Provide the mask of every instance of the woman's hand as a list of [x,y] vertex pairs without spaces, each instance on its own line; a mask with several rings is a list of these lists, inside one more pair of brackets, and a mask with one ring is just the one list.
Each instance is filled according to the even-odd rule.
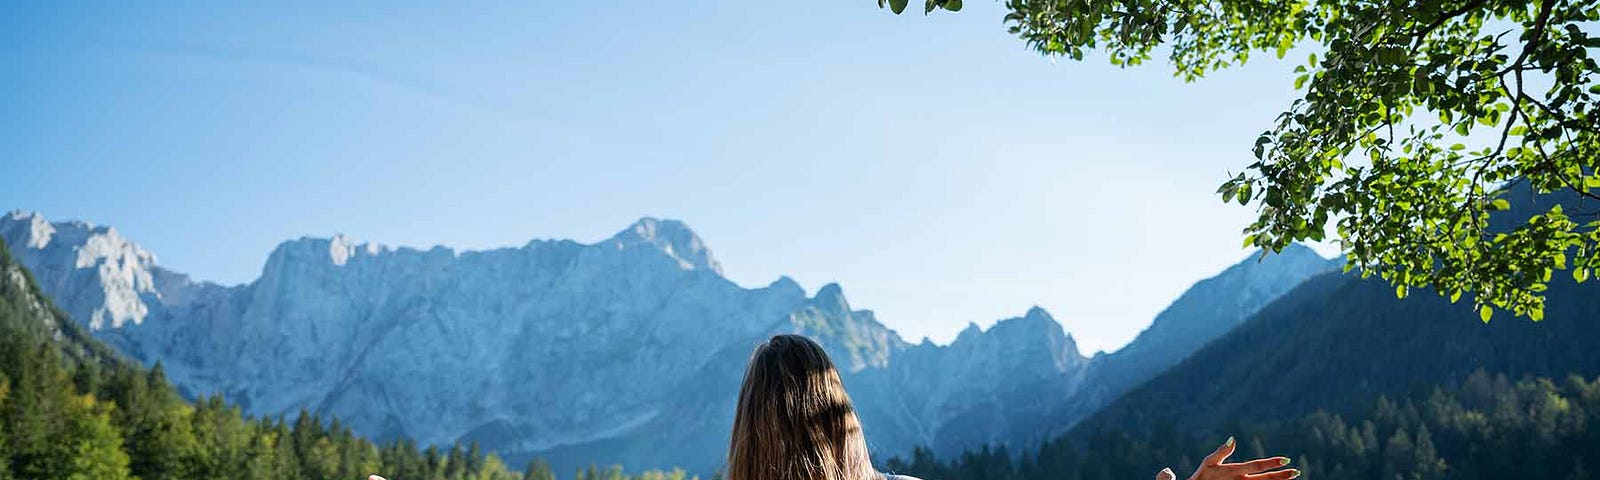
[[[1298,477],[1301,473],[1295,469],[1274,470],[1287,466],[1291,460],[1285,457],[1275,457],[1238,463],[1223,463],[1235,450],[1237,444],[1231,436],[1224,444],[1204,459],[1199,467],[1189,480],[1290,480]],[[1176,480],[1175,475],[1169,467],[1156,474],[1156,480]]]

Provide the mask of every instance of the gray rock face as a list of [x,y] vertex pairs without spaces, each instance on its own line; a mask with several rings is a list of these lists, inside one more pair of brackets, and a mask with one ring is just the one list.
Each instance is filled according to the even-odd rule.
[[0,237],[4,238],[20,261],[30,269],[43,290],[54,297],[56,303],[93,329],[114,328],[141,322],[148,314],[147,301],[160,302],[155,285],[155,259],[151,254],[122,238],[115,229],[90,225],[82,222],[50,223],[37,215],[13,212],[0,219]]
[[[865,310],[852,309],[838,285],[826,285],[811,296],[785,277],[763,288],[745,289],[726,279],[704,242],[680,222],[646,218],[603,242],[533,241],[519,248],[473,251],[398,249],[354,242],[343,236],[286,241],[271,254],[258,280],[242,286],[223,286],[195,281],[157,266],[154,257],[110,229],[79,222],[53,224],[34,214],[13,213],[0,218],[0,235],[58,304],[102,339],[145,363],[162,362],[173,382],[192,395],[220,393],[257,415],[291,414],[302,408],[337,417],[362,434],[378,438],[408,436],[426,444],[474,440],[516,462],[541,454],[559,470],[594,463],[621,463],[633,468],[680,466],[707,473],[721,463],[744,362],[755,344],[776,333],[804,333],[820,340],[842,369],[875,452],[899,455],[920,444],[947,451],[990,442],[1008,443],[1036,434],[1041,420],[1087,409],[1074,405],[1093,365],[1050,315],[1038,307],[984,331],[972,326],[949,345],[909,344]],[[1232,327],[1230,323],[1198,333],[1215,336]],[[1240,295],[1259,295],[1247,284]]]

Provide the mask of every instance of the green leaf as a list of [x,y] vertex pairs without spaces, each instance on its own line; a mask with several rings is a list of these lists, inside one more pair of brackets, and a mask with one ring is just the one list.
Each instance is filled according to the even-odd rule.
[[942,7],[947,10],[953,12],[958,12],[962,9],[963,5],[962,0],[947,0],[943,3]]
[[1493,314],[1493,310],[1491,306],[1485,305],[1480,307],[1479,312],[1480,318],[1482,322],[1487,323],[1489,322]]
[[1395,286],[1395,293],[1397,298],[1402,299],[1406,298],[1408,291],[1408,287],[1403,284]]
[[908,4],[908,0],[888,0],[890,7],[892,12],[896,14],[900,14],[904,11]]
[[1491,207],[1495,210],[1500,211],[1504,211],[1510,209],[1510,205],[1508,201],[1504,199],[1496,199],[1491,202]]
[[1573,269],[1572,275],[1576,283],[1583,283],[1589,278],[1590,272],[1588,268],[1580,268]]

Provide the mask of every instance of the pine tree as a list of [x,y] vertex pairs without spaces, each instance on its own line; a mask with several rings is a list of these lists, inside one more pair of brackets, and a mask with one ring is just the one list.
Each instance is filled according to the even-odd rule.
[[430,445],[424,452],[424,459],[426,467],[426,478],[438,478],[443,476],[446,459],[436,445]]
[[[11,480],[13,477],[10,472],[10,464],[11,452],[8,441],[6,427],[3,422],[0,422],[0,480]],[[8,400],[10,387],[9,378],[0,374],[0,412],[6,411],[4,406]]]
[[243,468],[235,473],[240,478],[252,480],[266,480],[292,477],[295,470],[288,463],[288,458],[283,455],[284,449],[279,445],[283,440],[278,431],[265,422],[254,427],[245,456]]
[[479,467],[473,478],[480,480],[513,480],[518,478],[496,454],[491,453],[485,455],[474,463]]
[[1416,465],[1417,478],[1426,479],[1444,478],[1447,470],[1445,461],[1439,457],[1437,450],[1433,442],[1432,435],[1427,426],[1421,426],[1417,435],[1414,464]]
[[524,480],[555,480],[555,477],[548,463],[543,458],[537,458],[529,462],[523,477]]
[[126,435],[125,447],[132,459],[131,467],[134,474],[144,480],[183,480],[196,477],[199,445],[194,436],[190,418],[190,408],[165,380],[163,366],[158,362],[151,370],[141,373],[128,368],[114,376],[112,391],[121,395],[112,399],[119,407],[116,424]]
[[111,423],[109,414],[110,406],[96,401],[92,396],[84,395],[73,399],[70,437],[57,439],[66,450],[66,470],[52,477],[70,480],[121,480],[131,478],[129,468],[129,456],[122,450],[123,440]]
[[464,478],[467,473],[465,452],[460,444],[456,442],[448,452],[445,459],[444,478],[450,480],[460,480]]
[[485,470],[485,458],[482,450],[478,442],[473,440],[466,452],[466,470],[473,475],[481,475]]
[[68,378],[59,353],[47,345],[30,347],[31,352],[21,356],[11,400],[6,403],[5,424],[10,429],[12,446],[11,472],[19,478],[38,479],[63,479],[69,470],[67,463],[75,446],[71,429],[74,418],[71,408],[74,401],[73,386]]
[[275,461],[276,469],[284,478],[304,478],[303,466],[300,455],[297,450],[293,430],[279,417],[273,421],[270,428],[270,436],[274,440],[270,445],[273,449],[272,455]]

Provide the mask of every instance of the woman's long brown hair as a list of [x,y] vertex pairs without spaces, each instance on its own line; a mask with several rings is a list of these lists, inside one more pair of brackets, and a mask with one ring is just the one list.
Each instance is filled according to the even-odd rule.
[[837,370],[821,346],[806,337],[795,335],[778,335],[758,346],[750,359],[740,392],[728,455],[728,480],[872,480],[880,477],[871,464],[859,420]]

